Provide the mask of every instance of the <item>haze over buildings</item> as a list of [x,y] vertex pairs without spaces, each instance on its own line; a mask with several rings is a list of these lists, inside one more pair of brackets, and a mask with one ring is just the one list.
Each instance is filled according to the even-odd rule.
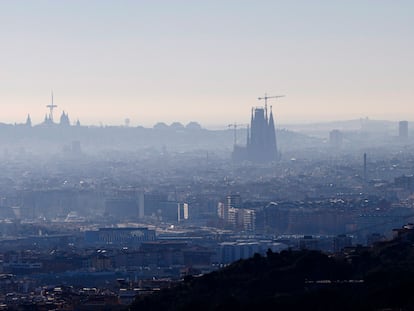
[[187,123],[196,120],[206,126],[235,122],[246,123],[245,111],[251,107],[256,96],[264,92],[289,94],[286,100],[274,107],[279,124],[295,121],[338,119],[353,119],[367,116],[376,119],[408,120],[413,113],[412,97],[413,51],[414,22],[411,15],[414,5],[412,1],[294,1],[210,1],[206,2],[172,1],[54,1],[50,0],[23,2],[1,0],[0,7],[2,54],[0,58],[1,80],[0,102],[3,109],[0,121],[6,123],[23,122],[22,116],[31,115],[34,124],[41,122],[45,116],[39,108],[49,101],[49,93],[52,88],[55,92],[59,115],[62,110],[71,112],[72,121],[79,119],[85,124],[123,124],[128,117],[131,125],[151,126],[158,121]]
[[[2,52],[0,56],[0,258],[0,307],[15,309],[35,305],[49,309],[103,310],[105,306],[120,310],[130,304],[136,295],[147,295],[187,279],[214,271],[239,259],[291,249],[321,250],[333,256],[350,254],[390,237],[395,228],[413,229],[414,209],[414,150],[412,90],[414,22],[411,15],[414,4],[407,1],[220,1],[185,1],[43,0],[27,2],[0,0]],[[353,279],[334,279],[333,285],[353,284]],[[343,119],[316,124],[311,122],[324,119]],[[302,259],[293,265],[302,270]],[[308,282],[299,282],[307,289]]]

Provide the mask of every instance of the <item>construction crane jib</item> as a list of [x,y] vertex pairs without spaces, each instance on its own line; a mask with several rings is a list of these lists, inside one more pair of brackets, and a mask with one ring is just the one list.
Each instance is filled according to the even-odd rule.
[[229,123],[228,128],[233,128],[234,132],[234,145],[238,144],[237,143],[237,129],[240,128],[244,128],[249,127],[249,124],[244,124],[232,123],[234,124],[230,124]]
[[267,97],[267,93],[266,92],[264,97],[258,97],[258,100],[265,100],[265,114],[267,117],[267,100],[270,99],[275,99],[283,97],[285,97],[285,95],[268,96]]

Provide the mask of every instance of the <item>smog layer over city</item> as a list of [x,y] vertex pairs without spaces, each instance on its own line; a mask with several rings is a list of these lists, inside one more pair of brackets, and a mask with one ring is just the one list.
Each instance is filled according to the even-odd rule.
[[0,2],[0,108],[0,310],[346,310],[414,310],[414,301],[410,289],[414,287],[414,87],[414,22],[412,1],[186,1],[42,0],[24,1],[4,0]]

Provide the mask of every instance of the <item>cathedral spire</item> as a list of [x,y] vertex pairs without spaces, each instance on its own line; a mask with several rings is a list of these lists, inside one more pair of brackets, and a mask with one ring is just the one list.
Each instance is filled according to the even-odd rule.
[[30,114],[28,114],[27,117],[25,125],[29,127],[33,126],[32,125]]
[[268,126],[268,137],[269,157],[272,161],[277,159],[277,149],[276,136],[275,127],[272,109],[272,106],[270,106],[270,112]]
[[250,144],[250,127],[251,126],[247,125],[247,133],[246,142],[246,146],[249,146]]
[[67,112],[66,114],[64,110],[60,118],[60,125],[63,126],[70,126],[70,122],[69,117]]

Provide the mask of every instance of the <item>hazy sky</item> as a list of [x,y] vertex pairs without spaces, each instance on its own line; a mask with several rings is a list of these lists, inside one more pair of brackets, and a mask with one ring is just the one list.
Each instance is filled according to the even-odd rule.
[[382,0],[366,1],[362,0],[244,1],[240,0],[176,1],[69,0],[65,1],[0,0],[0,122],[23,122],[29,112],[34,123],[43,121],[52,88],[58,108],[54,117],[60,116],[62,109],[68,112],[72,122],[79,118],[82,124],[122,124],[127,117],[133,125],[151,126],[157,121],[186,123],[195,120],[206,126],[214,124],[248,123],[251,106],[263,104],[256,99],[267,91],[269,95],[285,94],[286,98],[273,102],[277,123],[366,117],[397,120],[402,119],[414,120],[414,1]]

